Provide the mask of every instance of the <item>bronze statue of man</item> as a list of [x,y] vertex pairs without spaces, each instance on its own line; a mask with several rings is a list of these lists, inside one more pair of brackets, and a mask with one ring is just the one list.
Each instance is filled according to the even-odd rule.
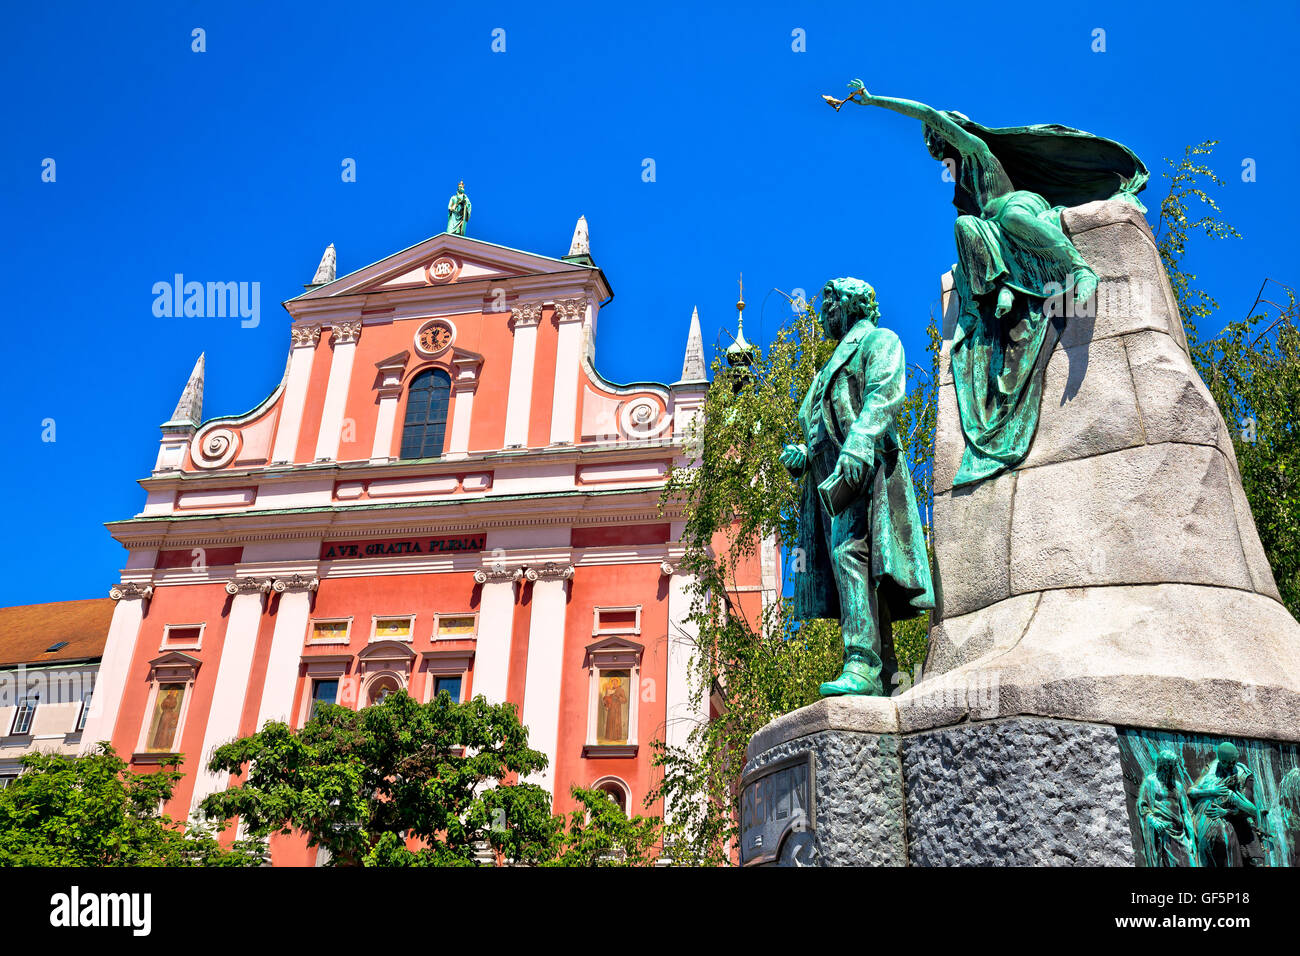
[[910,472],[899,446],[896,421],[906,393],[905,353],[897,334],[881,327],[874,288],[860,279],[842,278],[829,281],[823,289],[820,317],[825,335],[839,342],[829,361],[816,375],[798,412],[803,443],[786,445],[780,459],[793,476],[804,478],[799,539],[794,571],[794,613],[801,619],[840,618],[846,658],[839,678],[821,685],[821,695],[885,695],[885,653],[893,661],[890,621],[910,617],[934,607],[931,573]]
[[457,192],[450,198],[448,206],[448,220],[446,230],[447,234],[464,236],[471,213],[472,205],[465,191],[464,183],[462,180],[458,185]]

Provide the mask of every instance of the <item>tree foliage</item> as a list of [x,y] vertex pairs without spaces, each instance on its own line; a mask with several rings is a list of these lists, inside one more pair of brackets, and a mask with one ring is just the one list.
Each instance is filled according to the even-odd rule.
[[[738,783],[750,737],[773,717],[817,701],[819,684],[836,676],[844,655],[838,621],[794,621],[785,600],[758,610],[735,599],[739,570],[756,562],[761,541],[773,535],[779,543],[798,541],[800,486],[777,460],[785,443],[799,441],[798,407],[817,370],[829,359],[836,343],[825,339],[813,303],[805,306],[767,348],[753,348],[751,365],[732,369],[716,361],[702,413],[694,420],[687,465],[672,470],[662,501],[680,508],[684,519],[682,571],[693,576],[692,603],[683,635],[694,635],[690,682],[697,713],[709,699],[719,711],[717,718],[694,726],[683,748],[655,741],[654,763],[664,774],[654,796],[666,797],[673,809],[664,829],[666,851],[676,864],[726,864],[737,832]],[[938,332],[931,321],[929,367],[909,367],[913,385],[900,418],[900,435],[928,526]],[[925,654],[926,617],[894,624],[901,666],[912,668]]]
[[1300,617],[1300,431],[1295,415],[1300,406],[1300,340],[1295,294],[1283,285],[1283,302],[1266,299],[1267,279],[1247,317],[1229,322],[1217,335],[1202,337],[1206,322],[1217,325],[1218,303],[1206,290],[1199,288],[1186,260],[1189,237],[1198,233],[1212,240],[1240,237],[1238,232],[1220,218],[1221,210],[1208,189],[1224,183],[1201,158],[1211,155],[1216,140],[1187,147],[1180,162],[1167,159],[1170,190],[1162,205],[1156,233],[1158,247],[1180,312],[1195,367],[1220,408],[1231,435],[1245,493],[1284,603],[1292,615]]
[[213,771],[244,775],[233,787],[205,798],[201,810],[212,819],[239,818],[249,833],[259,836],[302,831],[310,845],[327,849],[332,865],[395,866],[473,866],[486,846],[501,860],[522,864],[606,865],[645,858],[657,837],[657,819],[628,819],[603,793],[575,790],[574,795],[589,812],[595,803],[594,821],[575,825],[551,813],[551,795],[542,787],[518,779],[545,769],[547,757],[528,747],[527,735],[512,704],[491,705],[481,697],[459,704],[444,693],[424,705],[400,691],[358,712],[338,705],[322,705],[300,731],[271,721],[260,732],[216,749],[211,764]]
[[95,751],[79,757],[35,752],[22,757],[23,772],[0,793],[0,866],[259,866],[263,861],[260,845],[237,841],[231,849],[223,849],[212,831],[193,825],[183,828],[159,811],[182,778],[178,762],[168,763],[155,772],[137,774],[105,743]]

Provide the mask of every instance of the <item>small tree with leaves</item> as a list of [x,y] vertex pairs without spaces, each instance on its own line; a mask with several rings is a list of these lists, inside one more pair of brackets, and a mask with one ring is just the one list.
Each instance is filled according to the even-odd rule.
[[1229,322],[1218,334],[1203,336],[1204,324],[1218,325],[1219,303],[1208,291],[1196,285],[1197,276],[1187,265],[1188,240],[1197,233],[1213,240],[1240,237],[1238,231],[1222,220],[1219,206],[1209,190],[1225,184],[1201,158],[1211,156],[1216,140],[1186,147],[1181,161],[1166,160],[1171,189],[1162,203],[1156,233],[1158,249],[1178,305],[1194,365],[1213,396],[1229,428],[1245,493],[1284,603],[1292,615],[1300,618],[1300,431],[1295,414],[1300,405],[1300,336],[1294,291],[1279,284],[1281,295],[1266,297],[1271,280],[1265,280],[1246,317]]
[[528,747],[527,730],[520,723],[513,704],[492,705],[481,697],[459,704],[444,692],[425,705],[401,691],[357,712],[339,705],[321,705],[300,731],[272,721],[256,734],[217,748],[211,761],[212,771],[244,775],[237,784],[202,801],[202,813],[215,819],[239,818],[248,832],[258,837],[301,830],[310,845],[325,848],[335,866],[476,866],[486,847],[504,862],[535,865],[565,861],[571,865],[602,865],[628,858],[641,861],[656,838],[657,819],[629,821],[605,794],[573,791],[595,820],[576,826],[551,813],[551,795],[540,786],[518,780],[547,767],[545,755]]
[[254,866],[263,863],[262,848],[254,842],[238,841],[228,850],[220,846],[216,832],[196,826],[181,827],[160,811],[184,775],[179,771],[179,757],[148,773],[133,773],[108,744],[100,744],[93,752],[80,756],[33,752],[22,757],[23,772],[0,793],[0,866],[114,867],[123,866]]

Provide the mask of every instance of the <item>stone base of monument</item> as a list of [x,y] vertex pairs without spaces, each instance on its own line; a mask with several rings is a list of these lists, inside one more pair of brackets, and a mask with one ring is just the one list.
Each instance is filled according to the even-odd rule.
[[1155,768],[1155,755],[1164,749],[1176,752],[1187,772],[1184,788],[1211,771],[1218,743],[1232,741],[1252,774],[1253,798],[1262,810],[1259,837],[1235,865],[1290,866],[1300,864],[1300,818],[1293,805],[1300,793],[1300,744],[1230,736],[1139,728],[1027,715],[980,720],[910,732],[903,731],[898,715],[918,704],[901,698],[830,698],[778,718],[761,730],[750,743],[742,787],[741,862],[745,865],[806,866],[1109,866],[1156,865],[1138,802],[1139,789]]

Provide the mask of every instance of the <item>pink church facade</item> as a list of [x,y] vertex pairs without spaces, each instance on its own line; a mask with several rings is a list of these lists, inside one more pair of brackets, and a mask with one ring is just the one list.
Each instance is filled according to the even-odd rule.
[[[690,580],[679,569],[681,517],[659,505],[668,468],[683,463],[691,421],[702,409],[707,383],[698,323],[692,318],[682,378],[673,384],[613,385],[594,368],[596,328],[612,289],[586,249],[583,221],[569,255],[557,258],[512,249],[444,233],[336,279],[330,249],[317,283],[289,302],[289,355],[283,382],[245,415],[202,418],[203,358],[163,432],[141,512],[108,526],[129,556],[111,595],[116,603],[83,741],[109,740],[140,771],[179,751],[186,776],[167,811],[180,820],[229,780],[202,768],[213,748],[277,719],[301,727],[317,700],[360,708],[399,688],[424,701],[441,692],[514,704],[550,767],[535,780],[552,791],[556,811],[571,810],[570,785],[599,786],[636,813],[652,787],[651,740],[680,744],[709,706],[692,702],[688,682]],[[779,598],[779,560],[769,540],[733,597],[754,608]],[[314,855],[299,837],[273,840],[273,863],[311,865]]]

